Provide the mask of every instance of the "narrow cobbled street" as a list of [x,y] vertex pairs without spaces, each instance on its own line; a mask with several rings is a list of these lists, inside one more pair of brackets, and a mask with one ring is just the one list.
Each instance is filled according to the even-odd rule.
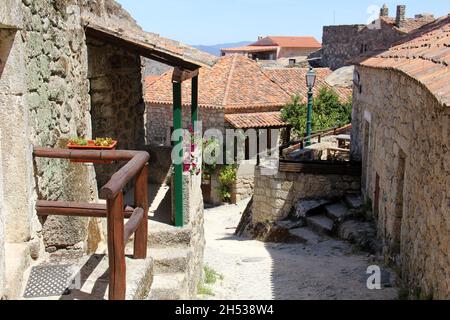
[[[350,244],[342,241],[329,238],[325,241],[314,245],[265,243],[258,241],[241,238],[233,234],[247,202],[243,201],[237,205],[225,205],[205,210],[205,229],[206,237],[205,264],[224,277],[211,286],[213,296],[207,296],[202,299],[355,299],[398,299],[397,289],[389,286],[382,286],[381,290],[368,290],[366,284],[368,276],[366,272],[368,266],[375,264],[366,252],[355,252]],[[390,276],[391,283],[394,276],[391,271]]]

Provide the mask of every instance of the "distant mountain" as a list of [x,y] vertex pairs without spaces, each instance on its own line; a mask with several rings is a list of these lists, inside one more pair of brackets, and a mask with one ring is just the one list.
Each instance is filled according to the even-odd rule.
[[225,48],[231,48],[236,47],[245,46],[251,43],[253,43],[249,41],[241,41],[243,42],[229,43],[213,45],[194,45],[193,47],[211,54],[216,56],[220,56],[220,49]]

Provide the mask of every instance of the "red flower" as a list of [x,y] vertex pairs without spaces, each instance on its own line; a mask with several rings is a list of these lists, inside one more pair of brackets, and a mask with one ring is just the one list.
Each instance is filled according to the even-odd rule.
[[186,172],[190,170],[190,164],[183,164],[183,171]]

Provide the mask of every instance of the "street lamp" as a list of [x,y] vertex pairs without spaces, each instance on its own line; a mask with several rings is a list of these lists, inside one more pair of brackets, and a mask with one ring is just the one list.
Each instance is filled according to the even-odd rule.
[[307,116],[306,137],[307,135],[306,146],[310,146],[311,144],[311,140],[310,135],[311,137],[312,118],[313,96],[313,88],[315,84],[316,77],[316,73],[311,66],[310,68],[306,75],[306,82],[308,89],[308,101]]

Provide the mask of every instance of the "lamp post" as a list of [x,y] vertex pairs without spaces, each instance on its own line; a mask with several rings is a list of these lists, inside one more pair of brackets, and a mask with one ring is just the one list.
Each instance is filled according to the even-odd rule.
[[307,134],[306,146],[310,146],[311,144],[311,137],[310,139],[312,128],[312,118],[313,96],[313,89],[315,82],[316,78],[316,74],[312,67],[310,67],[310,68],[306,75],[306,82],[308,89],[308,98],[307,113],[307,117],[306,136]]

